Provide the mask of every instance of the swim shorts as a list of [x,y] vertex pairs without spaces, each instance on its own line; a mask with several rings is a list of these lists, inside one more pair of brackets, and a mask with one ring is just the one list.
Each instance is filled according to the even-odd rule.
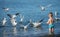
[[54,25],[53,24],[49,24],[49,28],[54,28]]

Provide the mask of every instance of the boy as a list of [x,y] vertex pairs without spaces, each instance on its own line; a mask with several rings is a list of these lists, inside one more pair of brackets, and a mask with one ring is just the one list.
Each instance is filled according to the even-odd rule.
[[53,22],[54,24],[53,13],[51,11],[48,16],[49,16],[49,18],[47,24],[49,24],[49,32],[54,32],[54,27]]

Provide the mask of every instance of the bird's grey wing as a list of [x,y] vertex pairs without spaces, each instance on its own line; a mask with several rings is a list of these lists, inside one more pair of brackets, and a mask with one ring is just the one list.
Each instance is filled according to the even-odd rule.
[[53,5],[51,4],[50,4],[45,7],[51,7]]
[[22,25],[21,23],[20,27],[24,27],[23,23]]
[[12,15],[11,14],[7,14],[7,17],[8,15],[11,19],[12,17]]
[[6,8],[1,8],[4,9]]
[[41,22],[45,19],[44,18],[39,21],[40,22]]
[[29,23],[25,26],[29,26],[30,23]]
[[40,6],[40,10],[42,8],[41,4]]
[[17,13],[14,15],[19,15],[21,13]]

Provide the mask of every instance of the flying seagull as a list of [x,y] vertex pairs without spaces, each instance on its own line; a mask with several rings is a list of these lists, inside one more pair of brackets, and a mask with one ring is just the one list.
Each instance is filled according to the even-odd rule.
[[3,8],[4,11],[9,11],[10,8]]
[[17,13],[13,15],[11,14],[7,14],[10,18],[10,20],[13,26],[16,26],[17,24],[16,19],[14,18],[18,17],[16,16],[20,14],[19,13]]
[[20,27],[24,28],[25,31],[28,27],[30,23],[26,24],[28,25],[20,25]]
[[24,16],[20,14],[20,23],[22,23],[24,19]]
[[50,4],[46,6],[42,6],[40,5],[41,10],[43,11],[47,10],[45,9],[53,5],[51,4]]
[[17,24],[16,19],[15,18],[11,18],[11,20],[10,20],[13,26],[16,26]]
[[32,22],[31,18],[30,20],[30,24],[34,26],[32,27],[39,27],[44,19],[40,19],[42,20],[36,22]]
[[7,21],[5,17],[2,21],[2,25],[4,26],[5,25]]
[[56,10],[55,13],[55,20],[58,21],[60,20],[60,18],[56,17],[58,16],[58,12]]

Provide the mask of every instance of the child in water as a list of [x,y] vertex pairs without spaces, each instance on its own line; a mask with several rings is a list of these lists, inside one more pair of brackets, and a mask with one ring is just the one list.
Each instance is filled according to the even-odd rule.
[[49,32],[54,32],[54,27],[53,22],[54,24],[53,13],[51,11],[48,16],[49,16],[49,18],[47,24],[49,24]]

